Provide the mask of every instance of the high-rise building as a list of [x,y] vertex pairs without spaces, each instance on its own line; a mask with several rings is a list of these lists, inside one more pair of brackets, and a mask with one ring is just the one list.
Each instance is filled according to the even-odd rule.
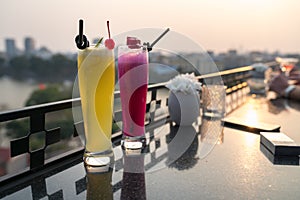
[[35,50],[35,43],[34,39],[30,37],[26,37],[24,40],[25,51],[25,55],[29,56],[33,54]]
[[18,51],[15,44],[15,40],[13,39],[7,39],[5,40],[6,48],[6,52],[7,56],[9,59],[14,57],[17,56],[18,52]]

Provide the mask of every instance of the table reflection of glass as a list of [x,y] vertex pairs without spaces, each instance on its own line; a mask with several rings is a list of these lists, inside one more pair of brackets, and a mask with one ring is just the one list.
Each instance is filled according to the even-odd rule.
[[[116,156],[114,173],[122,172],[122,179],[118,186],[121,190],[120,194],[115,194],[115,198],[126,199],[146,199],[146,186],[145,173],[154,173],[167,168],[181,171],[184,170],[189,170],[193,168],[204,158],[211,152],[215,145],[223,142],[223,129],[222,116],[224,109],[221,105],[220,110],[220,114],[216,117],[200,116],[195,124],[188,126],[179,126],[174,123],[165,121],[165,123],[152,127],[153,131],[151,137],[149,137],[149,143],[142,153],[138,151],[129,151],[117,145],[114,149],[114,153]],[[219,110],[212,110],[216,113]],[[212,109],[217,108],[212,106]],[[215,106],[216,104],[211,105]]]
[[[192,127],[185,128],[178,132],[180,128],[166,121],[156,126],[146,127],[146,131],[154,134],[156,138],[151,138],[149,150],[140,160],[133,163],[142,163],[144,158],[145,173],[136,175],[124,172],[123,167],[127,168],[128,159],[124,157],[120,143],[115,142],[114,151],[118,150],[120,154],[115,154],[117,164],[112,177],[114,199],[120,199],[122,192],[122,197],[130,196],[133,191],[133,185],[139,182],[139,197],[145,196],[149,199],[214,199],[218,197],[225,199],[244,199],[250,196],[254,199],[267,198],[273,199],[291,194],[299,199],[300,195],[299,191],[300,173],[297,166],[274,166],[265,156],[260,149],[259,135],[228,127],[224,128],[225,142],[202,160],[198,159],[196,165],[192,164],[203,148],[203,142],[212,140],[209,131],[216,131],[215,125],[222,123],[218,119],[202,118],[198,123]],[[8,189],[0,191],[0,199],[18,199],[22,193],[24,199],[53,199],[58,196],[69,199],[85,199],[86,195],[92,195],[92,189],[99,190],[106,187],[103,193],[110,194],[110,181],[104,177],[108,174],[86,175],[81,156],[77,154],[79,156],[73,164],[74,157],[66,157],[50,167],[41,172],[41,177],[28,176],[24,177],[30,180],[23,184],[21,180],[9,182],[15,187],[4,185]],[[282,131],[286,133],[297,142],[299,142],[299,126],[297,122],[299,113],[299,102],[287,100],[290,107],[287,112],[277,115],[268,111],[267,99],[261,98],[251,99],[231,113],[228,117],[238,117],[241,121],[247,117],[246,111],[256,111],[256,120],[261,120],[271,124],[279,122],[282,126]],[[165,166],[157,172],[152,169],[169,158],[171,150],[168,146],[177,138],[183,145],[189,136],[191,143],[187,147],[187,152],[174,161],[174,165],[188,165],[186,170],[178,170],[178,168]],[[248,181],[240,183],[246,177],[251,182],[260,184],[251,185],[250,191]],[[258,169],[265,176],[257,176]],[[101,181],[93,178],[97,176],[105,180]],[[289,163],[293,162],[294,157],[289,157]],[[285,99],[278,99],[284,104]],[[86,178],[91,185],[86,185]],[[216,189],[216,184],[223,186]],[[286,190],[275,190],[282,187]],[[180,147],[172,146],[175,150]],[[163,130],[157,134],[156,130]],[[269,177],[276,177],[276,181]]]
[[[195,166],[200,158],[197,155],[199,143],[198,135],[194,127],[192,126],[184,126],[180,128],[179,126],[174,126],[170,123],[170,133],[168,138],[170,141],[176,137],[179,130],[183,132],[184,133],[186,137],[181,138],[184,144],[184,140],[188,141],[184,152],[179,156],[175,153],[176,151],[176,146],[170,145],[168,149],[168,159],[170,162],[169,168],[175,168],[179,170],[186,170],[191,168]],[[189,138],[190,136],[191,140],[188,139],[186,140],[183,138]]]
[[121,199],[137,199],[141,200],[146,199],[146,190],[145,179],[144,158],[144,154],[136,154],[132,155],[124,155],[123,159],[124,163],[123,176],[121,194]]
[[112,183],[112,176],[113,170],[111,170],[107,172],[102,172],[91,173],[90,170],[86,170],[87,184],[87,190],[86,199],[89,200],[103,199],[108,200],[113,199],[113,191],[111,181]]
[[223,143],[224,138],[223,131],[223,122],[219,119],[209,118],[205,117],[202,119],[201,130],[201,142],[203,142],[207,144],[211,144],[213,145],[217,143]]

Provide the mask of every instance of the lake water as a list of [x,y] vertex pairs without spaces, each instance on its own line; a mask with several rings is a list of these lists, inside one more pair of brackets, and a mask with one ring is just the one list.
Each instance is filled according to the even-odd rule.
[[36,83],[29,82],[17,81],[8,77],[1,77],[0,80],[0,93],[1,91],[0,100],[0,111],[13,109],[20,108],[24,107],[24,105],[26,101],[34,90],[38,88],[38,84]]
[[[30,96],[33,91],[39,88],[39,84],[34,82],[35,81],[18,81],[13,79],[9,77],[0,77],[0,108],[0,112],[6,110],[10,110],[24,107],[25,104],[27,100]],[[115,100],[115,105],[119,110],[120,104],[119,100]],[[149,82],[156,83],[160,82],[150,79],[149,78]],[[118,85],[116,85],[116,90],[118,90]],[[162,82],[162,80],[159,81]],[[150,96],[147,97],[150,98]],[[68,83],[71,84],[73,83]]]

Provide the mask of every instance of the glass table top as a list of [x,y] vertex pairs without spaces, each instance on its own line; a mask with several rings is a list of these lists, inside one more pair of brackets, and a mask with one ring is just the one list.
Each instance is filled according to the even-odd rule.
[[[14,187],[0,189],[0,199],[246,199],[281,199],[289,197],[293,199],[300,199],[299,187],[300,181],[300,174],[299,165],[273,164],[261,148],[260,135],[237,129],[226,127],[216,131],[217,123],[223,123],[219,120],[202,119],[200,123],[185,127],[181,129],[170,122],[166,121],[154,128],[147,129],[152,138],[149,142],[148,149],[145,154],[125,155],[120,146],[114,146],[115,161],[114,167],[106,173],[88,173],[81,159],[71,163],[67,161],[65,165],[59,169],[54,169],[22,183],[16,183]],[[251,98],[236,110],[228,115],[228,117],[238,117],[241,121],[251,119],[266,123],[280,124],[281,130],[295,140],[299,141],[297,121],[297,117],[300,113],[298,109],[292,106],[292,102],[288,102],[287,107],[278,114],[266,98]],[[210,145],[210,137],[205,137],[205,133],[215,130],[216,134]],[[175,137],[183,146],[178,148],[178,144],[172,146],[172,142]],[[177,148],[185,151],[178,153]],[[132,167],[136,167],[134,171],[130,170]]]

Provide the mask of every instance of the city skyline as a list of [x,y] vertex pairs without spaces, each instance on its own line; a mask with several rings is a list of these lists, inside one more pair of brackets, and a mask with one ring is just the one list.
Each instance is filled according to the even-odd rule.
[[218,52],[223,52],[229,49],[236,49],[240,51],[249,51],[254,50],[271,52],[276,51],[287,53],[300,53],[300,26],[300,19],[296,17],[300,6],[300,2],[295,0],[242,0],[212,1],[207,0],[183,2],[175,0],[161,2],[157,1],[145,2],[139,7],[140,1],[117,1],[101,3],[94,0],[87,3],[77,0],[51,1],[47,0],[42,2],[29,0],[24,3],[16,0],[2,2],[2,7],[6,8],[0,14],[0,23],[2,27],[0,33],[0,51],[5,51],[4,39],[9,38],[15,39],[17,47],[22,47],[24,37],[34,37],[37,47],[45,46],[54,52],[73,52],[77,50],[74,43],[74,38],[78,31],[78,19],[83,18],[85,22],[85,32],[91,41],[95,38],[101,36],[107,37],[106,20],[110,20],[112,36],[128,31],[141,28],[162,28],[170,27],[174,31],[187,36],[206,49]]
[[[0,52],[4,58],[6,55],[9,59],[10,58],[23,55],[30,55],[28,56],[34,55],[39,56],[38,53],[42,51],[46,51],[50,54],[54,54],[73,55],[77,53],[75,52],[59,52],[53,51],[46,46],[36,46],[37,41],[34,38],[27,36],[26,37],[21,40],[23,40],[23,44],[19,45],[20,46],[16,45],[16,42],[14,38],[5,38],[4,41],[4,46],[3,52],[1,49]],[[230,55],[234,54],[236,55],[240,55],[259,54],[283,56],[296,56],[300,55],[300,52],[288,52],[286,53],[278,51],[256,50],[254,49],[246,51],[241,52],[240,49],[228,48],[223,51],[218,52],[211,49],[206,49],[208,54],[214,55],[218,55],[222,56],[227,54]],[[195,51],[184,51],[180,52],[174,52],[175,54],[177,53],[188,54],[193,54],[198,53]],[[94,43],[98,42],[99,38],[94,38],[88,41]],[[164,54],[162,48],[162,53],[159,48],[154,52]],[[185,48],[185,50],[188,46],[188,44]],[[202,49],[197,49],[200,50],[204,50]]]

